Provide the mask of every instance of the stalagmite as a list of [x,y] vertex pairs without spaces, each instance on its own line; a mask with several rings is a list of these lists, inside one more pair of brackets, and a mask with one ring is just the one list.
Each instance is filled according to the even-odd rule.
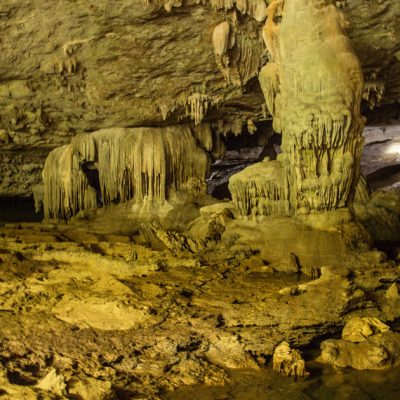
[[281,342],[276,348],[273,355],[273,368],[275,371],[287,376],[295,377],[305,377],[309,375],[305,368],[305,362],[302,357],[299,351],[291,348],[287,342]]
[[[359,165],[363,143],[362,134],[364,120],[360,113],[363,79],[361,68],[348,40],[343,33],[343,18],[328,1],[306,0],[274,0],[268,8],[268,16],[263,35],[271,60],[260,72],[259,77],[267,105],[274,118],[273,125],[275,130],[282,134],[283,165],[289,180],[290,196],[290,205],[298,216],[313,214],[319,214],[318,219],[322,220],[320,213],[329,212],[329,223],[335,223],[336,214],[338,220],[348,219],[356,185],[359,177]],[[313,215],[302,218],[312,223]]]
[[[68,219],[79,211],[96,207],[99,201],[105,205],[116,202],[122,202],[132,199],[139,203],[145,200],[161,203],[168,199],[172,191],[189,190],[194,196],[205,191],[205,180],[209,166],[209,160],[205,150],[199,148],[198,139],[206,150],[212,147],[209,128],[198,129],[197,140],[188,125],[181,125],[163,128],[102,129],[91,134],[77,135],[69,145],[55,149],[47,158],[43,172],[44,188],[44,209],[46,218]],[[89,178],[85,172],[84,165],[89,165],[98,175],[98,188]]]

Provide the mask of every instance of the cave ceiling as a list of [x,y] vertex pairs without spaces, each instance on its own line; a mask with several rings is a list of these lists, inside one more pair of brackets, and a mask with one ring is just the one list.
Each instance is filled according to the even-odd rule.
[[[204,120],[215,124],[221,132],[240,131],[242,124],[256,123],[270,118],[257,79],[258,72],[269,60],[261,34],[265,16],[261,2],[210,0],[155,1],[151,0],[65,0],[54,2],[43,0],[2,0],[0,6],[0,52],[0,196],[28,195],[39,181],[45,158],[53,148],[70,142],[76,134],[111,127],[163,126]],[[350,0],[335,2],[349,22],[349,35],[356,53],[361,61],[365,78],[365,105],[372,107],[400,102],[400,2],[393,0]],[[230,27],[224,57],[218,49],[218,39],[213,36],[214,28],[227,21]]]

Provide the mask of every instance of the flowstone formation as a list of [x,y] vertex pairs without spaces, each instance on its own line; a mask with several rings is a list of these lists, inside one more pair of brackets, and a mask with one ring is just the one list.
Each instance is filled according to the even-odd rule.
[[[359,177],[359,166],[363,143],[362,134],[364,123],[360,108],[363,86],[363,75],[360,65],[349,40],[344,34],[346,26],[345,21],[333,5],[326,1],[306,0],[275,0],[269,5],[267,21],[263,31],[263,37],[272,60],[260,70],[259,79],[268,109],[273,116],[273,128],[282,135],[282,154],[274,164],[274,168],[283,170],[278,174],[284,176],[278,189],[276,180],[267,174],[264,181],[247,177],[247,170],[232,179],[230,186],[234,200],[243,214],[290,214],[294,212],[299,216],[335,211],[341,218],[347,219],[354,194],[354,189]],[[256,207],[256,212],[241,202],[261,193],[271,207]],[[271,161],[266,160],[258,165],[261,170]],[[328,223],[337,222],[336,214]],[[290,202],[290,211],[285,205]],[[275,208],[277,202],[283,204]]]
[[193,130],[187,125],[160,128],[123,128],[105,129],[89,134],[76,135],[70,144],[53,150],[47,158],[43,172],[44,188],[43,206],[46,218],[61,219],[68,219],[79,211],[119,202],[124,202],[133,199],[135,203],[151,202],[161,206],[177,192],[188,192],[193,198],[205,192],[205,180],[209,166],[207,151],[211,151],[213,143],[211,130],[206,124]]

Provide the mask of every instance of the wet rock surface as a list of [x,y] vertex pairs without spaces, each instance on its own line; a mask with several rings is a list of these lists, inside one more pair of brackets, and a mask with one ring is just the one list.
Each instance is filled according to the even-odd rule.
[[[351,268],[321,267],[321,278],[314,279],[304,274],[279,272],[279,262],[269,266],[264,256],[254,249],[217,244],[197,253],[187,250],[176,252],[146,247],[140,235],[90,230],[66,225],[53,226],[42,224],[9,224],[1,228],[0,249],[1,268],[0,341],[1,373],[0,385],[4,398],[83,398],[112,399],[117,398],[178,399],[191,394],[190,386],[199,388],[193,398],[206,399],[222,393],[232,393],[230,398],[239,398],[246,385],[258,380],[263,384],[274,377],[269,365],[276,346],[284,340],[294,348],[303,348],[321,336],[337,334],[346,316],[378,317],[390,324],[398,315],[397,297],[393,295],[393,283],[399,279],[399,268],[392,262],[388,262],[376,251],[363,252],[352,259]],[[314,389],[311,383],[300,383],[284,390],[286,394],[305,398],[307,391],[329,390],[329,384],[319,382]],[[266,392],[281,395],[277,386]],[[257,391],[251,388],[248,399],[255,398]],[[216,215],[213,211],[203,211],[203,215]]]

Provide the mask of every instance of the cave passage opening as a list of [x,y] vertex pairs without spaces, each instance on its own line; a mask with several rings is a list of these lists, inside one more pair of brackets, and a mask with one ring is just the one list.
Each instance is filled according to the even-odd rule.
[[220,200],[227,199],[232,199],[228,186],[230,177],[251,165],[261,161],[267,156],[274,161],[280,152],[281,136],[273,131],[271,121],[267,121],[256,124],[257,130],[251,133],[246,126],[239,136],[231,132],[221,137],[225,150],[220,158],[213,160],[207,182],[207,193],[212,196]]

